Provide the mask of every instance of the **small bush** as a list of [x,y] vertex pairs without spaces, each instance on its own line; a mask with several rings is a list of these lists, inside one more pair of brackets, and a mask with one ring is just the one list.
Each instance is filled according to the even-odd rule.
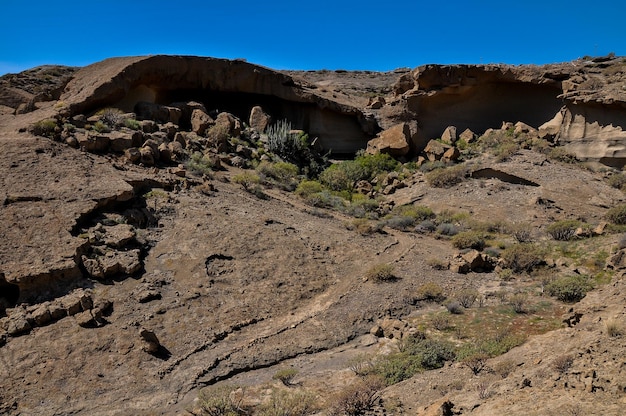
[[433,316],[431,322],[434,328],[440,331],[444,331],[450,327],[450,321],[448,317],[447,316],[438,314],[438,315]]
[[293,164],[285,162],[280,162],[272,163],[264,161],[257,166],[256,171],[264,182],[278,185],[282,188],[288,190],[295,190],[298,183],[297,177],[299,173],[299,170],[297,166]]
[[606,328],[607,334],[611,337],[620,337],[625,334],[625,329],[624,327],[618,320],[614,319],[609,319],[606,323]]
[[415,222],[414,218],[405,216],[391,216],[385,220],[385,225],[391,228],[403,231],[413,226]]
[[626,204],[620,204],[610,209],[606,214],[606,219],[611,222],[618,225],[626,225]]
[[227,386],[212,386],[201,390],[198,399],[199,406],[203,415],[210,416],[234,416],[248,414],[242,405],[244,397],[244,393],[243,389],[236,386],[225,385]]
[[585,297],[586,293],[592,289],[593,285],[589,276],[579,275],[565,277],[559,278],[549,283],[545,289],[548,295],[556,297],[559,301],[575,303],[579,301]]
[[96,121],[92,127],[93,130],[99,133],[106,133],[111,131],[111,129],[108,125],[101,121]]
[[437,232],[442,235],[449,236],[453,236],[459,233],[459,229],[456,225],[448,223],[443,223],[438,225],[437,228]]
[[268,401],[260,405],[258,409],[258,416],[306,416],[317,412],[316,399],[313,394],[305,391],[296,391],[274,390]]
[[417,289],[417,295],[418,299],[427,301],[436,302],[442,302],[445,298],[444,291],[442,287],[436,283],[432,282],[421,284],[421,286]]
[[252,189],[256,185],[260,184],[260,177],[254,173],[248,172],[243,172],[245,173],[238,174],[233,177],[232,180],[235,183],[242,185],[244,189],[248,191]]
[[447,270],[449,267],[449,262],[436,258],[431,258],[427,260],[427,264],[435,270]]
[[124,120],[124,126],[132,130],[140,130],[141,128],[141,124],[135,119],[128,118]]
[[501,256],[504,262],[505,267],[510,268],[514,273],[529,272],[544,262],[543,257],[543,251],[538,247],[532,244],[526,243],[521,244],[515,244],[508,247],[502,251]]
[[463,309],[461,305],[456,301],[453,301],[446,304],[446,306],[447,310],[452,314],[463,314]]
[[460,305],[465,308],[470,308],[475,302],[479,298],[480,294],[477,290],[473,289],[464,289],[454,296],[454,298],[458,303]]
[[298,370],[294,368],[287,368],[280,370],[275,373],[272,378],[274,380],[279,380],[286,386],[290,386],[293,379],[298,373]]
[[524,293],[519,293],[512,295],[509,299],[509,303],[513,309],[517,313],[524,313],[527,311],[527,307],[528,295]]
[[622,173],[617,173],[610,176],[607,181],[610,186],[617,189],[623,190],[626,185],[626,176]]
[[422,233],[429,233],[435,231],[437,228],[436,224],[432,221],[430,220],[426,220],[421,222],[416,226],[415,231],[415,232]]
[[473,231],[465,231],[467,232],[462,232],[456,235],[452,238],[452,244],[455,248],[460,249],[469,249],[482,250],[485,245],[485,240],[481,234]]
[[509,230],[510,233],[513,237],[518,243],[528,243],[532,241],[532,229],[530,224],[516,224],[511,226]]
[[110,128],[114,128],[118,125],[124,122],[123,112],[121,110],[114,108],[106,108],[97,112],[96,115],[100,117],[100,121]]
[[34,135],[52,138],[54,137],[57,126],[56,120],[52,119],[46,119],[38,122],[34,124],[32,128],[32,132]]
[[451,167],[436,169],[426,174],[426,179],[430,186],[440,188],[449,188],[456,185],[464,180],[468,176],[468,171],[466,167],[461,165]]
[[553,223],[548,226],[546,230],[549,235],[554,239],[560,241],[567,241],[572,239],[575,235],[576,230],[580,227],[581,223],[576,220],[562,220]]
[[504,379],[505,378],[515,369],[516,365],[514,361],[512,360],[502,360],[494,365],[493,368],[494,372],[499,375]]
[[548,153],[548,157],[551,159],[566,163],[572,164],[578,162],[576,156],[570,153],[561,147],[555,147]]
[[385,383],[381,378],[374,376],[368,376],[348,386],[339,392],[332,400],[332,404],[330,410],[329,415],[334,416],[346,415],[347,416],[356,416],[361,415],[372,408],[379,397],[379,391],[385,387]]
[[552,363],[552,368],[558,372],[562,374],[567,372],[571,367],[574,361],[574,356],[570,354],[565,354],[557,357]]
[[210,174],[213,166],[211,159],[204,155],[200,152],[194,152],[189,159],[186,164],[187,169],[191,172],[197,175],[201,175]]
[[396,277],[394,274],[394,269],[393,265],[389,264],[377,264],[369,269],[366,273],[365,280],[371,280],[378,283],[392,281],[396,279]]
[[358,376],[363,377],[370,374],[374,367],[374,361],[372,357],[364,354],[360,354],[353,358],[349,362],[349,368]]
[[296,195],[297,195],[303,198],[306,198],[313,194],[321,192],[323,189],[322,185],[320,182],[313,180],[305,180],[300,182],[297,187],[295,191]]

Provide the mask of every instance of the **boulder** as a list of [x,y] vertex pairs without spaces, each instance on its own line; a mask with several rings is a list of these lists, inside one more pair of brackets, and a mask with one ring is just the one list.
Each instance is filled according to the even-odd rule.
[[158,148],[159,155],[159,159],[164,162],[168,163],[172,161],[172,153],[169,148],[168,143],[161,143]]
[[194,109],[192,112],[190,121],[191,125],[191,130],[198,135],[203,136],[208,128],[216,123],[206,112],[201,109]]
[[261,106],[256,106],[252,108],[249,119],[249,126],[253,129],[260,133],[264,132],[271,122],[271,116],[264,111]]
[[42,326],[46,325],[52,321],[52,316],[49,309],[47,304],[45,303],[35,308],[30,314],[31,318],[33,322],[36,326]]
[[86,151],[92,153],[102,153],[108,151],[110,143],[110,138],[105,135],[91,135],[86,133],[84,134],[77,134],[76,137],[79,146],[81,150]]
[[177,124],[170,122],[169,122],[160,127],[160,132],[165,133],[169,141],[173,140],[175,136],[179,129]]
[[455,126],[448,126],[444,131],[442,134],[441,139],[444,143],[452,145],[457,141],[457,130]]
[[527,124],[520,121],[514,124],[514,134],[516,135],[525,134],[529,135],[533,137],[537,137],[540,135],[539,134],[538,130],[531,126]]
[[429,161],[434,161],[441,160],[445,153],[453,147],[435,140],[430,140],[426,146],[424,150],[425,155]]
[[455,147],[451,147],[445,151],[442,157],[441,156],[441,161],[448,163],[449,162],[456,161],[460,156],[460,151]]
[[130,148],[125,151],[125,159],[132,163],[139,163],[141,159],[141,154],[140,150],[135,147]]
[[469,129],[464,130],[459,136],[459,139],[469,144],[475,141],[477,136],[476,135],[473,131],[468,128]]
[[140,124],[141,124],[141,129],[143,133],[148,133],[146,134],[157,132],[158,130],[158,126],[156,122],[152,120],[142,120]]
[[20,308],[16,308],[10,311],[7,308],[7,313],[9,316],[7,328],[7,333],[12,336],[18,336],[26,333],[30,331],[32,327],[29,321],[28,316],[24,310]]
[[[160,123],[166,123],[170,121],[170,109],[175,107],[168,107],[161,105],[144,101],[140,101],[135,105],[134,110],[138,120],[151,120]],[[181,110],[175,109],[179,111]]]
[[147,166],[153,166],[155,163],[155,155],[153,149],[150,147],[143,147],[139,149],[140,157],[139,161],[144,165]]
[[119,132],[115,132],[110,135],[110,150],[114,152],[123,152],[129,148],[133,147],[133,136]]
[[104,244],[110,247],[115,248],[121,248],[127,245],[135,239],[136,235],[135,229],[132,225],[128,224],[118,224],[114,226],[105,227]]
[[383,107],[386,103],[385,99],[383,97],[377,96],[379,97],[370,98],[367,107],[373,109],[379,109]]
[[411,137],[411,130],[408,123],[400,123],[380,133],[376,138],[369,141],[367,145],[367,153],[373,154],[384,153],[390,154],[391,156],[398,157],[407,155],[410,149]]
[[380,326],[382,329],[384,336],[391,339],[402,339],[404,335],[408,329],[408,324],[404,322],[397,319],[390,319],[388,318],[383,320]]
[[155,354],[159,352],[161,345],[156,334],[152,331],[148,330],[142,327],[139,332],[139,336],[142,342],[142,350],[146,352],[151,354]]

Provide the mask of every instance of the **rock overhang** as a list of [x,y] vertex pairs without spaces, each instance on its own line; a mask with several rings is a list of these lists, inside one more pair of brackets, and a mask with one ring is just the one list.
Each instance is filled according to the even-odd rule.
[[242,120],[247,121],[252,107],[260,105],[276,120],[285,119],[291,122],[293,127],[307,131],[311,137],[316,137],[323,148],[338,153],[351,153],[363,148],[379,129],[376,121],[348,102],[342,102],[331,95],[327,96],[313,85],[279,72],[243,61],[187,56],[158,56],[111,58],[83,68],[75,73],[73,78],[67,85],[60,99],[66,104],[71,115],[88,114],[104,107],[116,107],[130,112],[138,102],[144,101],[163,105],[183,101],[200,101],[209,109],[231,112]]

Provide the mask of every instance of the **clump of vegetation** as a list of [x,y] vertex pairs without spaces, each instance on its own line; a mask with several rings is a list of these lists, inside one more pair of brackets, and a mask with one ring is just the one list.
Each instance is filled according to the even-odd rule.
[[570,354],[565,354],[557,357],[552,363],[552,368],[558,372],[562,374],[567,372],[571,367],[574,361],[574,356]]
[[135,119],[130,118],[126,118],[123,123],[124,126],[132,130],[140,130],[141,128],[141,124]]
[[189,159],[186,164],[187,169],[192,173],[199,175],[209,175],[211,172],[213,167],[213,163],[210,158],[206,156],[200,152],[194,152]]
[[606,180],[611,187],[622,190],[625,190],[626,182],[626,175],[622,173],[616,173],[612,175]]
[[560,241],[567,241],[572,239],[575,235],[577,230],[581,225],[580,221],[574,220],[560,220],[562,221],[557,221],[549,225],[546,230],[549,235],[554,239]]
[[99,133],[106,133],[111,131],[111,127],[99,120],[100,121],[95,122],[92,127],[93,130]]
[[469,249],[482,250],[485,246],[485,242],[484,238],[482,234],[474,231],[466,231],[458,234],[453,237],[451,241],[453,246],[458,249]]
[[416,294],[418,299],[427,301],[436,302],[442,302],[446,297],[443,288],[438,284],[433,282],[429,282],[421,285],[417,290]]
[[450,302],[449,302],[445,305],[447,310],[449,311],[449,313],[458,315],[463,314],[463,308],[459,303],[458,301],[452,301]]
[[511,306],[516,313],[523,313],[527,312],[527,308],[528,296],[526,293],[516,293],[509,297],[508,301]]
[[422,222],[435,217],[434,212],[429,208],[425,206],[405,205],[403,206],[394,207],[391,213],[385,217],[385,221],[386,225],[394,229],[405,230],[413,226],[418,222]]
[[626,204],[621,204],[612,208],[607,212],[605,216],[607,220],[615,224],[620,225],[626,225]]
[[379,392],[385,387],[385,383],[380,377],[372,376],[367,376],[348,386],[339,392],[331,401],[332,405],[328,414],[332,416],[344,416],[342,415],[353,416],[362,415],[373,407],[379,397]]
[[294,368],[286,368],[278,371],[273,375],[272,379],[281,381],[285,386],[290,386],[292,383],[293,378],[298,374],[298,370]]
[[464,308],[470,308],[480,296],[480,293],[475,289],[464,289],[455,294],[454,298],[458,304]]
[[276,185],[286,190],[292,191],[297,188],[299,170],[297,166],[291,163],[285,162],[278,162],[274,163],[263,161],[257,166],[256,170],[260,176],[262,181],[271,185]]
[[260,177],[254,173],[248,172],[243,172],[243,173],[235,175],[232,179],[233,182],[241,185],[246,191],[250,191],[256,186],[260,185]]
[[392,264],[382,263],[373,266],[366,272],[365,276],[365,280],[370,280],[378,283],[392,281],[396,279],[394,272],[394,268]]
[[352,194],[357,182],[363,180],[370,180],[382,173],[392,171],[398,167],[399,163],[389,155],[383,154],[372,155],[361,153],[353,160],[349,160],[334,164],[324,170],[319,176],[320,182],[333,191],[347,191]]
[[316,398],[312,393],[304,391],[296,391],[274,390],[271,395],[268,401],[260,405],[257,412],[258,416],[304,416],[313,414],[318,411],[316,404]]
[[524,243],[514,244],[504,249],[501,254],[501,258],[503,259],[505,265],[516,273],[527,272],[531,271],[544,262],[544,254],[542,250],[534,244]]
[[54,138],[56,132],[57,126],[57,121],[54,119],[46,119],[38,122],[33,125],[32,129],[32,133],[36,135],[50,138]]
[[515,224],[510,226],[508,230],[509,232],[518,243],[527,243],[532,242],[532,229],[530,224]]
[[588,276],[582,275],[572,275],[574,276],[561,277],[549,283],[545,289],[548,295],[556,297],[559,301],[575,303],[584,298],[587,292],[594,288],[592,281]]
[[442,235],[447,236],[453,236],[459,233],[459,229],[456,225],[449,223],[442,223],[437,226],[437,232]]
[[468,175],[468,170],[463,164],[449,167],[436,169],[426,174],[426,179],[430,186],[440,188],[449,188],[456,185],[464,180]]
[[555,147],[548,153],[548,157],[551,159],[566,163],[572,164],[578,162],[576,156],[570,153],[562,147]]
[[198,403],[202,414],[208,416],[230,416],[243,415],[247,414],[247,409],[243,408],[244,390],[240,387],[229,385],[221,385],[219,386],[211,386],[200,391]]
[[122,111],[118,109],[114,108],[104,108],[96,113],[97,116],[99,116],[101,122],[110,128],[114,128],[119,125],[124,123],[124,115]]
[[313,180],[302,180],[298,185],[295,191],[295,194],[305,199],[314,194],[322,192],[323,188],[322,184],[320,182]]
[[299,135],[292,132],[292,124],[286,120],[278,120],[277,122],[269,126],[267,130],[268,142],[267,144],[268,150],[282,157],[291,157],[307,146],[306,141]]
[[605,324],[607,334],[611,337],[620,337],[624,335],[625,331],[625,329],[623,325],[616,319],[610,319],[606,322],[606,326]]

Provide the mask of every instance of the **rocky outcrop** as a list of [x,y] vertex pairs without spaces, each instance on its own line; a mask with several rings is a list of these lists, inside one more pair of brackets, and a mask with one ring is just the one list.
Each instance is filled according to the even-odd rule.
[[[313,137],[317,137],[320,145],[337,153],[353,152],[364,147],[377,131],[378,127],[374,119],[365,115],[359,108],[320,93],[315,86],[297,80],[285,74],[244,62],[209,58],[174,56],[153,56],[147,57],[112,58],[83,68],[76,73],[65,89],[61,98],[67,104],[70,115],[86,114],[105,107],[116,107],[128,112],[135,111],[139,118],[147,118],[161,122],[172,121],[185,127],[191,123],[190,118],[185,119],[186,112],[175,103],[194,101],[201,102],[207,109],[216,108],[230,112],[242,120],[248,120],[252,108],[260,105],[277,120],[288,119],[294,128],[305,130]],[[195,123],[206,124],[208,120]]]

